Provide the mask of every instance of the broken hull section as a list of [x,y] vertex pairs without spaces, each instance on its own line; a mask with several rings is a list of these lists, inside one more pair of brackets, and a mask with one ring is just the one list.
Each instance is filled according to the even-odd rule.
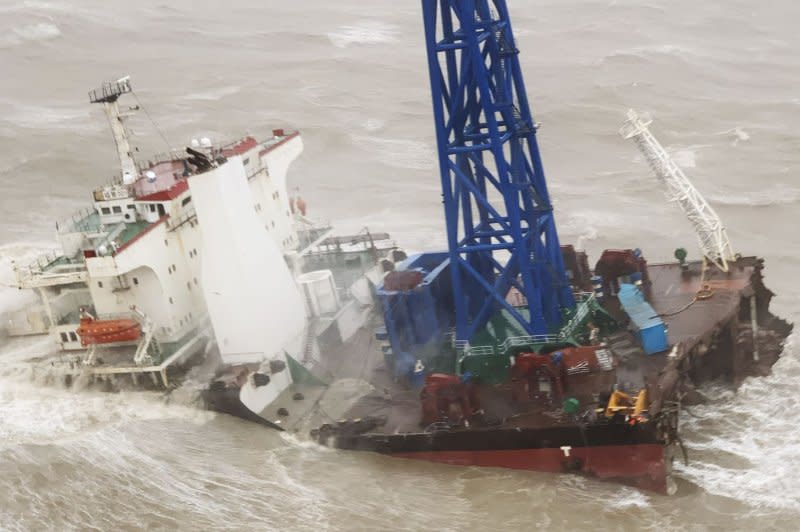
[[505,468],[548,473],[572,473],[620,483],[663,494],[671,493],[671,447],[659,442],[654,427],[600,424],[568,427],[510,430],[475,430],[471,431],[385,435],[369,434],[349,437],[342,435],[326,438],[323,428],[319,435],[319,442],[341,449],[377,452],[393,457],[428,461],[452,465]]

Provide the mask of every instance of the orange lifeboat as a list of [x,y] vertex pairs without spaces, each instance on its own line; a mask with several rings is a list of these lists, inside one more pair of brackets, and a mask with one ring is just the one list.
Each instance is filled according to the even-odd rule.
[[101,320],[96,319],[92,316],[85,312],[81,315],[79,328],[76,331],[81,340],[81,345],[86,346],[100,344],[105,344],[134,341],[138,340],[141,334],[141,326],[136,320],[128,318]]

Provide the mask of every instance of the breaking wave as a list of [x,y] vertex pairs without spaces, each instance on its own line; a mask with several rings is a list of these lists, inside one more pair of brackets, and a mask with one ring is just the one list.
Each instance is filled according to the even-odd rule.
[[664,43],[666,44],[655,44],[632,47],[633,48],[621,49],[615,50],[603,56],[600,60],[601,62],[619,59],[633,58],[640,60],[651,58],[658,56],[670,58],[675,58],[684,60],[697,58],[703,55],[696,50],[680,45]]
[[[55,107],[17,103],[4,113],[1,120],[6,121],[16,126],[34,129],[67,129],[71,131],[82,130],[97,130],[101,125],[90,121],[91,111],[85,106],[77,107]],[[5,103],[0,100],[0,105]]]
[[405,169],[430,170],[435,169],[437,158],[434,145],[425,142],[403,139],[388,139],[362,135],[352,135],[352,139],[355,145],[363,150],[378,152],[380,155],[379,160],[391,166]]
[[[30,293],[21,291],[13,286],[14,278],[14,265],[25,265],[35,260],[38,255],[54,247],[53,244],[32,242],[28,243],[16,243],[0,245],[0,319],[4,313],[14,310],[35,297]],[[4,324],[0,321],[0,331]]]
[[689,451],[690,465],[676,464],[676,471],[683,477],[698,485],[710,493],[733,498],[757,508],[774,508],[800,511],[800,500],[795,495],[800,492],[800,477],[796,474],[800,465],[800,431],[796,416],[796,383],[800,377],[800,340],[796,333],[789,338],[783,356],[774,367],[772,376],[764,378],[750,378],[736,392],[724,387],[712,387],[703,390],[709,400],[707,404],[690,408],[688,416],[682,416],[684,437]]
[[750,134],[746,131],[740,127],[736,127],[719,133],[720,136],[725,136],[731,138],[732,145],[737,145],[741,142],[745,142],[750,140]]
[[785,205],[794,204],[800,202],[800,189],[786,184],[777,184],[767,188],[735,194],[724,192],[711,193],[707,196],[710,202],[725,205],[736,206],[761,207],[779,205]]
[[378,21],[363,21],[355,25],[349,25],[341,26],[335,31],[327,33],[328,38],[337,48],[344,48],[353,44],[373,44],[391,42],[396,41],[400,29],[396,26]]
[[240,92],[241,87],[237,86],[226,86],[218,88],[189,94],[185,97],[187,100],[204,101],[218,101],[227,96],[231,96]]

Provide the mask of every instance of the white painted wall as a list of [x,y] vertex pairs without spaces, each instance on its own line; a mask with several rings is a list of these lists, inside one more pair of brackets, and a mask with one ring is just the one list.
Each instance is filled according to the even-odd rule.
[[[195,223],[185,223],[173,231],[168,223],[160,223],[114,256],[88,258],[89,286],[98,315],[129,313],[131,305],[136,305],[155,323],[157,339],[161,341],[176,341],[195,327],[206,314],[206,307],[201,282],[200,253],[201,243],[199,226]],[[175,206],[180,204],[183,195],[172,203],[173,220],[177,220],[180,214]]]
[[306,319],[303,301],[280,248],[271,237],[256,212],[241,157],[232,157],[223,165],[206,173],[189,177],[189,184],[202,235],[202,283],[211,321],[223,360],[229,363],[255,362],[275,358],[283,359],[282,350],[302,336]]

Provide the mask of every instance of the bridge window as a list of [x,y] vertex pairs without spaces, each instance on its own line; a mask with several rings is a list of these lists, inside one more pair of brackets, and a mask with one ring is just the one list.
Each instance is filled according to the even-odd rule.
[[78,340],[78,338],[76,332],[72,332],[72,330],[69,334],[70,341],[75,342],[79,341]]
[[69,340],[68,336],[66,332],[61,332],[60,335],[62,343],[65,343],[69,341]]
[[113,206],[113,213],[116,214],[120,214],[122,213],[122,209],[121,206]]
[[103,284],[102,281],[98,281],[97,285],[98,285],[99,288],[103,288]]
[[103,207],[101,208],[101,212],[103,215],[107,215],[111,214],[111,210],[107,207]]

